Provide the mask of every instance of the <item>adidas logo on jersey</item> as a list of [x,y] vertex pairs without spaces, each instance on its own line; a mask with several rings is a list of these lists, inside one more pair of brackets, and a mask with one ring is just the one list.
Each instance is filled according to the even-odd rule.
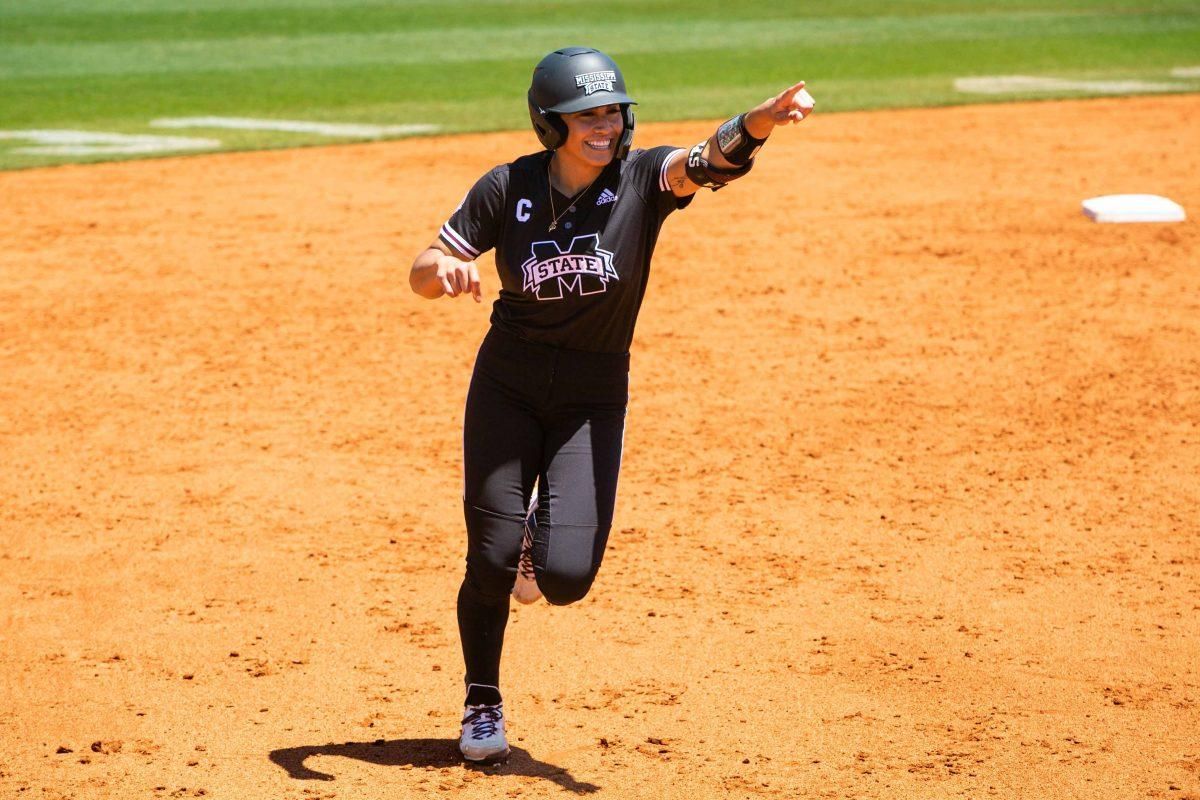
[[617,195],[610,190],[612,189],[605,188],[599,196],[596,202],[596,206],[600,206],[606,204],[615,202],[617,199]]

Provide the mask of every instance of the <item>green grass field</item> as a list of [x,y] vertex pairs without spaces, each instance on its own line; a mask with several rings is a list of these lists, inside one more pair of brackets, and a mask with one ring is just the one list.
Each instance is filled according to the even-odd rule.
[[[29,131],[79,131],[152,137],[203,137],[225,149],[282,147],[372,138],[372,132],[344,131],[337,135],[269,130],[233,130],[218,126],[164,128],[150,123],[164,118],[225,117],[391,126],[424,125],[446,132],[523,128],[528,124],[523,99],[533,64],[547,51],[567,44],[587,44],[606,50],[620,62],[643,121],[719,117],[737,112],[801,77],[808,81],[822,111],[949,104],[1035,97],[1073,97],[1125,92],[1200,91],[1200,0],[937,0],[824,2],[611,0],[602,4],[580,0],[443,0],[436,2],[337,0],[0,0],[0,169],[143,156],[119,151],[129,140],[83,141],[84,152],[22,152],[58,146],[79,147],[79,134],[33,134]],[[1033,87],[997,94],[964,93],[955,88],[956,77],[1044,76],[1085,83]],[[1095,81],[1124,81],[1128,85],[1099,88]]]

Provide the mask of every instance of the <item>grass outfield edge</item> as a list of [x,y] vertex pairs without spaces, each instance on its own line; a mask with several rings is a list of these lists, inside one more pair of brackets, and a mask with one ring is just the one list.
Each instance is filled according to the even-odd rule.
[[[366,145],[410,140],[515,133],[532,129],[517,127],[475,130],[444,131],[372,138],[349,138],[336,141],[311,141],[241,146],[236,145],[201,151],[165,151],[161,153],[114,156],[81,157],[67,161],[21,165],[5,164],[5,152],[0,149],[0,173],[120,163],[135,161],[158,161],[166,159],[211,157],[224,155]],[[1001,99],[994,96],[981,96],[979,100],[966,100],[959,102],[933,102],[916,105],[903,104],[828,110],[815,112],[822,116],[848,114],[865,114],[958,108],[962,107],[1131,100],[1149,97],[1176,97],[1200,94],[1200,87],[1186,90],[1120,94],[1098,92],[1059,96],[1016,97]],[[715,128],[724,118],[697,116],[693,117],[677,117],[640,122],[639,127],[711,121]],[[531,134],[531,150],[536,143]]]

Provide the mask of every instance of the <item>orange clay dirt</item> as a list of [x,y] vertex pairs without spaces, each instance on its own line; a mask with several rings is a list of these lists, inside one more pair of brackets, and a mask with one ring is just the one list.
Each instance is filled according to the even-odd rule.
[[[1165,194],[1200,214],[1200,95],[823,116],[777,132],[752,175],[667,221],[636,340],[622,484],[610,549],[591,596],[572,608],[515,607],[502,671],[514,754],[503,767],[466,770],[455,755],[463,674],[454,611],[465,547],[460,501],[460,426],[465,390],[490,305],[413,296],[406,272],[473,181],[489,167],[536,147],[529,132],[0,173],[0,638],[0,796],[18,798],[685,798],[1200,798],[1200,225],[1095,225],[1079,213],[1082,198],[1125,191]],[[691,144],[714,127],[702,122],[642,127],[639,144]],[[485,292],[497,290],[491,257],[484,257]]]

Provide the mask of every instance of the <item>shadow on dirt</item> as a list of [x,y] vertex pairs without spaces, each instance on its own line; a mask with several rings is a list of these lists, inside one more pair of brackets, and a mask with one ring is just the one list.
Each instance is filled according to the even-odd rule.
[[410,766],[416,768],[434,768],[461,767],[495,775],[510,774],[543,778],[575,794],[589,794],[597,792],[601,788],[594,784],[575,780],[566,769],[534,759],[523,748],[513,747],[509,759],[497,764],[480,765],[465,763],[458,751],[456,742],[450,739],[399,739],[285,748],[272,751],[269,755],[270,760],[286,770],[291,778],[302,780],[333,781],[335,776],[306,767],[305,761],[312,756],[340,756],[385,766]]

